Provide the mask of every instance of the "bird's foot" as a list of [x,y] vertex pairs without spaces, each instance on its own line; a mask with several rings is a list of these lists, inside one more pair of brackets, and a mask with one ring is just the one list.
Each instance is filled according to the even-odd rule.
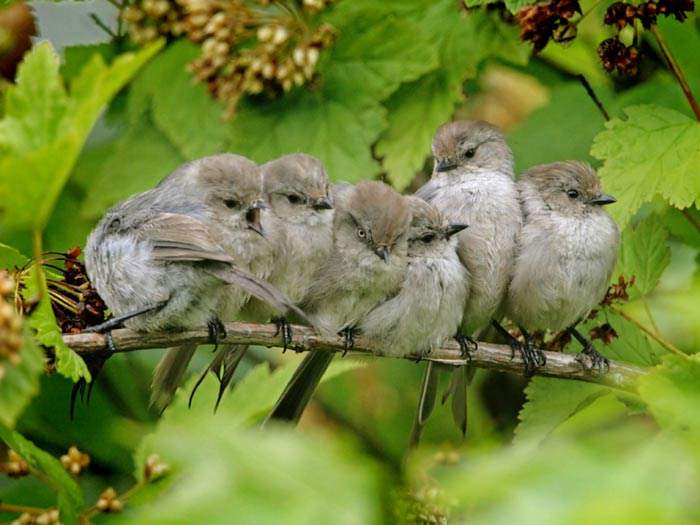
[[214,344],[214,352],[216,352],[219,343],[225,339],[227,335],[227,333],[224,325],[219,318],[215,318],[211,319],[207,324],[209,339],[210,344]]
[[359,332],[357,328],[352,326],[348,326],[340,331],[338,335],[343,336],[343,344],[344,348],[343,350],[342,357],[344,357],[354,346],[355,341],[354,338]]
[[587,370],[597,369],[598,373],[607,373],[609,370],[609,360],[595,349],[594,345],[592,343],[588,342],[582,351],[576,355],[576,360]]
[[471,362],[472,358],[470,350],[477,351],[478,349],[478,343],[470,336],[459,333],[454,336],[454,338],[459,345],[460,349],[460,355],[462,359],[466,358],[469,363]]
[[286,319],[282,317],[272,319],[276,326],[276,331],[274,335],[275,336],[282,334],[283,348],[283,353],[286,351],[292,342],[293,335],[291,325]]

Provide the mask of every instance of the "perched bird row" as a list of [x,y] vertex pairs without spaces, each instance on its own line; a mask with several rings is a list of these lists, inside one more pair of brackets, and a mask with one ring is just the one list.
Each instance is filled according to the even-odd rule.
[[[339,334],[349,350],[358,332],[382,354],[400,356],[428,352],[455,336],[466,355],[492,325],[520,353],[529,374],[544,364],[544,354],[531,346],[531,331],[570,329],[594,365],[604,369],[606,361],[574,327],[604,296],[617,256],[619,229],[602,207],[615,200],[601,191],[599,180],[590,165],[572,161],[536,166],[514,180],[512,153],[499,129],[479,121],[459,121],[440,126],[433,141],[434,169],[431,180],[413,196],[403,196],[379,181],[331,185],[320,161],[303,153],[288,155],[259,166],[241,156],[224,154],[193,161],[176,170],[153,189],[132,197],[109,210],[87,240],[86,261],[89,276],[115,317],[93,331],[107,331],[120,323],[139,331],[194,328],[208,323],[213,344],[221,340],[224,320],[276,321],[286,346],[291,335],[288,320],[308,322],[324,335]],[[331,353],[316,351],[306,355],[272,412],[271,418],[297,421],[333,357]],[[152,403],[165,409],[182,380],[195,348],[188,346],[169,349],[155,370]],[[245,351],[245,347],[226,345],[219,348],[208,370],[219,378],[221,397]],[[466,391],[471,372],[467,366],[455,368],[450,386],[453,414],[462,431],[466,431]],[[434,403],[438,368],[428,361],[412,439],[417,440]],[[521,344],[499,324],[504,315],[518,325],[526,341]]]

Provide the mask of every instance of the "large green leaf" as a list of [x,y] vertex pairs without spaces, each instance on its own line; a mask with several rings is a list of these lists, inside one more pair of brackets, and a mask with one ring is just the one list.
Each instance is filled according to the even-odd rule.
[[519,423],[515,431],[515,442],[534,442],[543,440],[559,426],[568,419],[601,397],[610,394],[610,389],[600,385],[554,378],[534,377],[529,383],[525,391],[527,399],[518,416]]
[[78,517],[84,506],[83,494],[77,484],[64,469],[60,461],[38,447],[18,433],[11,430],[4,425],[0,423],[0,438],[26,461],[32,470],[41,473],[43,478],[57,494],[61,522],[67,525],[77,525]]
[[621,274],[628,278],[635,276],[635,284],[629,290],[629,294],[632,299],[648,294],[654,290],[663,272],[669,264],[671,257],[671,252],[668,243],[668,232],[658,216],[652,214],[643,219],[639,224],[629,225],[622,233],[619,259],[614,274],[615,278]]
[[669,355],[664,358],[662,364],[640,379],[639,384],[639,392],[657,421],[665,429],[679,431],[690,438],[696,444],[700,438],[700,353],[686,358],[676,355]]
[[434,4],[427,10],[419,10],[414,16],[421,21],[422,26],[433,35],[433,42],[438,45],[439,69],[425,75],[416,81],[404,84],[387,101],[389,127],[380,138],[376,150],[379,156],[384,157],[383,164],[390,180],[398,189],[403,189],[409,184],[417,170],[421,168],[430,150],[430,142],[436,128],[450,118],[456,104],[463,99],[462,87],[464,80],[476,74],[476,68],[481,61],[492,56],[500,57],[513,62],[524,63],[529,53],[526,47],[520,44],[516,33],[495,14],[477,10],[466,13],[450,0],[443,0]]
[[0,199],[3,205],[2,221],[6,227],[43,230],[84,143],[93,125],[107,104],[142,65],[158,51],[162,43],[153,44],[138,53],[126,53],[116,58],[109,67],[99,55],[95,55],[73,79],[69,95],[65,90],[59,75],[58,58],[48,42],[34,46],[20,67],[17,86],[8,88],[5,103],[5,117],[0,123]]
[[140,119],[142,110],[150,104],[154,123],[158,128],[177,148],[183,157],[188,160],[225,151],[228,143],[228,128],[223,119],[223,106],[215,102],[204,85],[196,82],[186,68],[187,64],[199,56],[199,48],[187,40],[180,40],[169,47],[144,68],[133,84],[130,105],[131,119]]
[[[43,268],[33,268],[31,278],[27,280],[26,297],[31,298],[41,295],[41,299],[27,320],[28,324],[35,332],[35,337],[40,344],[54,350],[56,359],[56,370],[62,375],[74,381],[84,378],[88,381],[92,380],[90,373],[82,358],[64,343],[61,332],[52,309]],[[41,272],[39,276],[36,271]]]
[[140,115],[110,149],[100,164],[100,169],[84,200],[82,212],[86,217],[95,218],[101,216],[108,207],[123,199],[152,187],[185,160],[174,145],[153,125],[149,111]]
[[606,124],[607,129],[596,136],[590,154],[606,162],[599,172],[607,191],[618,197],[618,202],[610,211],[621,225],[625,225],[640,206],[660,194],[672,205],[681,208],[700,203],[700,180],[695,175],[700,169],[700,123],[676,111],[652,105],[642,105],[625,108],[626,119],[615,118]]
[[21,361],[16,366],[9,363],[3,363],[3,376],[0,380],[0,424],[13,429],[16,422],[30,401],[39,391],[39,376],[43,372],[44,362],[44,355],[26,328],[23,335],[24,343],[20,353]]

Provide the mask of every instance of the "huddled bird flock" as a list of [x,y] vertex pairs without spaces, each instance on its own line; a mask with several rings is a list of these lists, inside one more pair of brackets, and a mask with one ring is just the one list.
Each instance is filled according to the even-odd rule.
[[[331,184],[322,163],[314,157],[296,152],[261,165],[235,154],[221,154],[192,161],[175,170],[152,189],[124,200],[108,211],[90,235],[85,251],[88,275],[114,317],[90,330],[107,332],[120,323],[136,331],[183,330],[207,325],[214,345],[225,336],[224,320],[276,321],[286,347],[291,337],[290,321],[308,323],[322,334],[340,336],[348,350],[359,333],[383,356],[427,355],[450,338],[456,338],[466,358],[478,339],[502,336],[522,358],[528,374],[545,365],[545,355],[532,345],[531,333],[538,330],[569,331],[583,346],[581,363],[604,371],[608,362],[575,327],[606,294],[618,252],[619,228],[602,207],[616,200],[603,192],[595,171],[585,162],[565,161],[532,167],[515,180],[512,153],[500,129],[482,121],[456,121],[439,127],[433,141],[434,168],[431,179],[413,195],[402,195],[381,181]],[[331,352],[309,351],[270,414],[270,418],[297,422],[333,357]],[[157,366],[152,385],[152,404],[162,410],[171,402],[196,348],[193,344],[168,349]],[[201,378],[211,371],[220,381],[219,401],[247,347],[221,344]],[[434,403],[440,365],[427,361],[412,440],[417,441]],[[466,432],[466,390],[473,371],[466,365],[452,368],[449,390],[455,422]],[[525,340],[522,344],[500,324],[505,316],[517,325]]]

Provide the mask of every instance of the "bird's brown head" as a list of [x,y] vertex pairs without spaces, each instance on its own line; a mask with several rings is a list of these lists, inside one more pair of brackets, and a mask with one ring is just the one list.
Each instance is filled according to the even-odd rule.
[[432,142],[432,151],[434,158],[434,165],[433,176],[440,174],[460,173],[474,171],[490,171],[511,174],[513,169],[512,153],[502,132],[496,127],[486,122],[475,120],[462,120],[444,124],[437,130]]
[[356,185],[337,208],[334,227],[336,240],[346,244],[352,239],[352,244],[363,250],[369,250],[387,263],[395,252],[406,249],[406,239],[411,220],[411,211],[407,200],[386,184],[374,181],[363,181]]
[[272,207],[273,211],[281,218],[288,221],[298,223],[305,223],[312,222],[315,216],[326,216],[330,219],[332,215],[333,203],[329,191],[329,181],[324,167],[320,159],[304,154],[290,154],[271,161],[261,166],[263,177],[265,194]]
[[579,161],[563,161],[532,167],[521,176],[522,183],[529,185],[534,188],[548,209],[571,215],[583,214],[598,210],[603,206],[616,202],[615,198],[603,192],[600,180],[595,171],[588,163]]

